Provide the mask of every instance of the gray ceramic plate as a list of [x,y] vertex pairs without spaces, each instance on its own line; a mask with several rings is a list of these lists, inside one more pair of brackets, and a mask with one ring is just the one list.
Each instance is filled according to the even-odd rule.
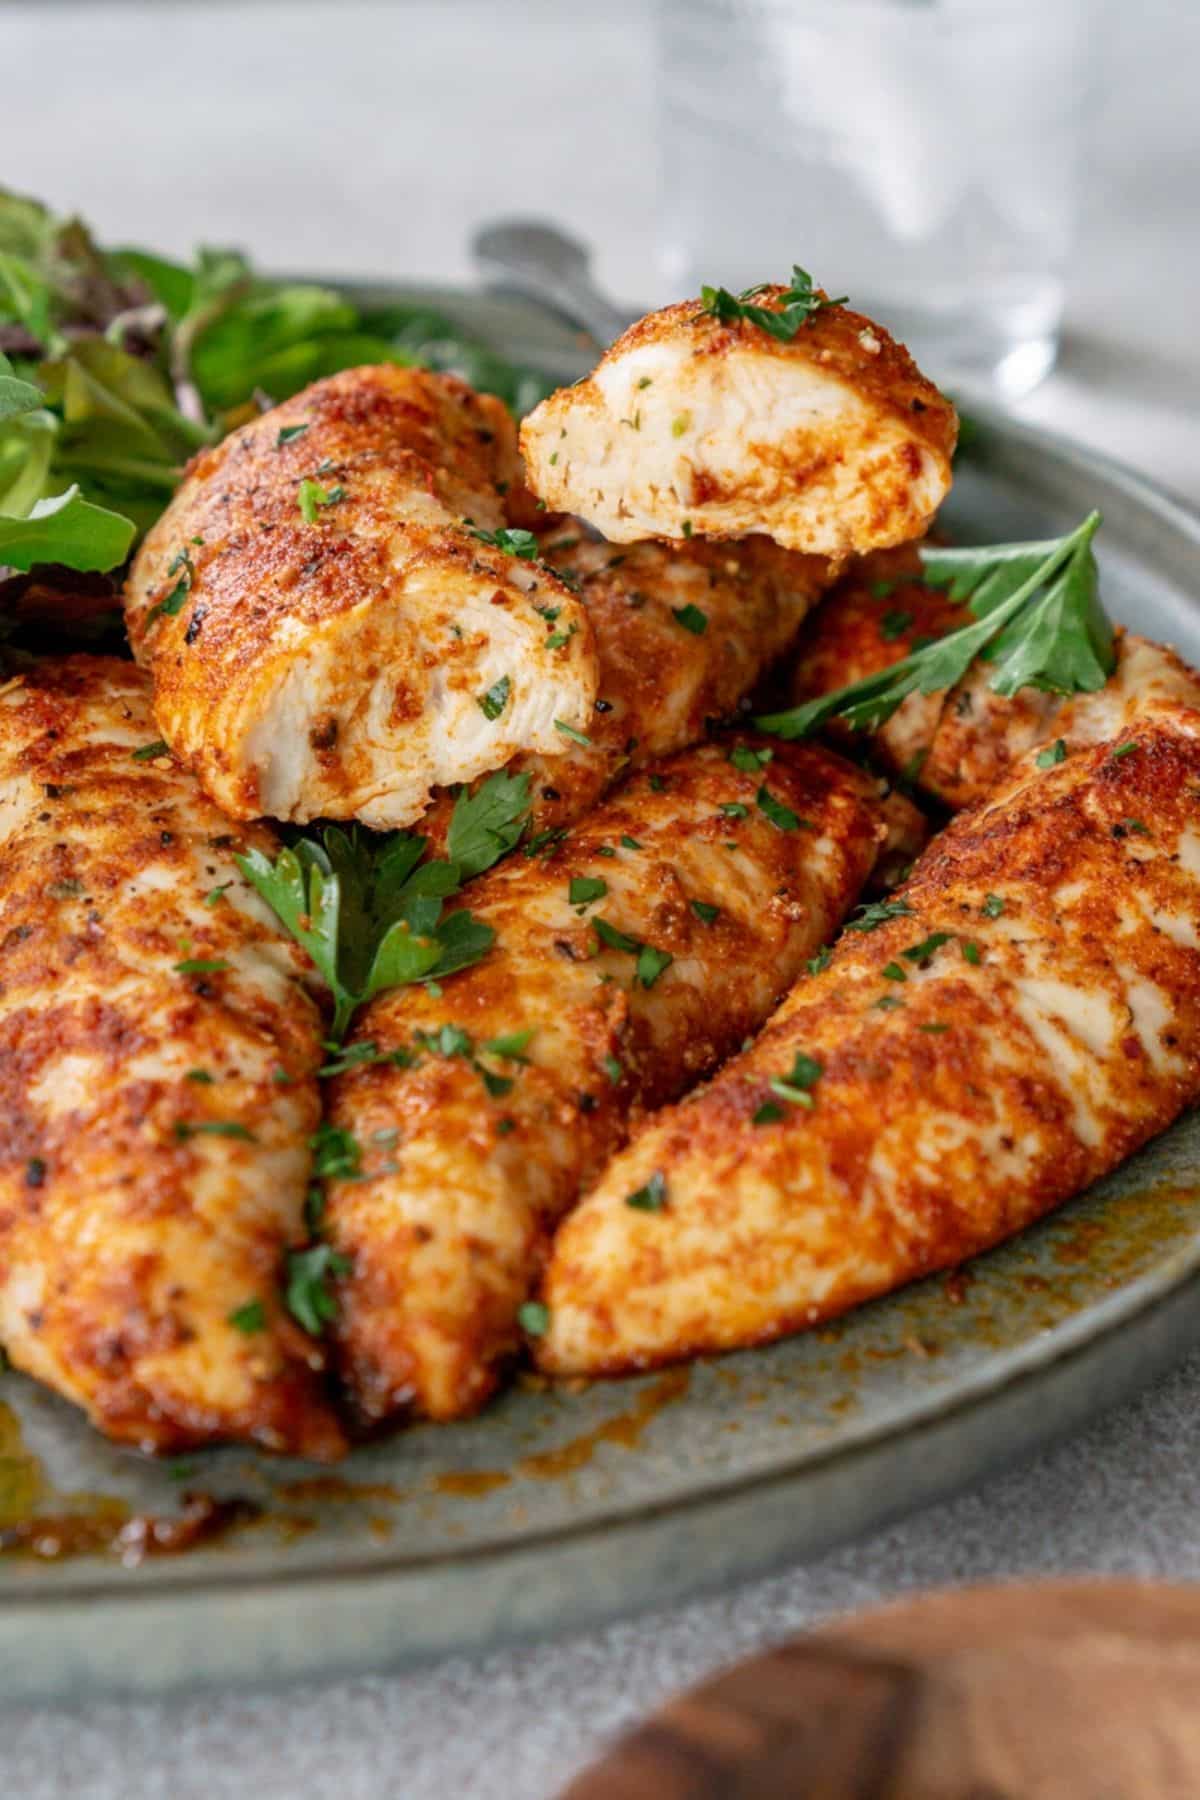
[[[1155,1375],[1200,1336],[1200,1117],[1193,1117],[1047,1223],[976,1263],[960,1283],[935,1279],[860,1311],[835,1329],[669,1375],[571,1393],[514,1389],[482,1419],[457,1428],[419,1428],[354,1453],[337,1477],[236,1452],[210,1453],[173,1469],[106,1446],[71,1409],[14,1375],[0,1383],[0,1508],[98,1516],[117,1507],[158,1514],[176,1513],[185,1487],[258,1500],[263,1516],[187,1553],[124,1566],[111,1555],[0,1559],[0,1696],[67,1695],[360,1670],[574,1626],[754,1574],[880,1524],[1066,1432]],[[1200,523],[1173,502],[1114,466],[996,417],[983,420],[950,509],[957,532],[983,540],[1062,530],[1095,505],[1106,514],[1101,553],[1107,601],[1115,615],[1200,657]],[[429,294],[506,350],[574,374],[571,336],[521,307]]]

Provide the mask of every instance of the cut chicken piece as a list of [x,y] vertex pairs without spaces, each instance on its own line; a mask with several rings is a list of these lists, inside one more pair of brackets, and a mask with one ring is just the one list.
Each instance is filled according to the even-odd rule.
[[[692,300],[646,316],[616,341],[587,380],[550,396],[525,419],[520,437],[530,486],[549,507],[582,516],[617,544],[645,538],[740,537],[761,531],[789,549],[834,557],[905,542],[921,535],[950,486],[957,422],[953,408],[882,328],[842,305],[825,306],[783,342],[749,319],[721,320]],[[784,289],[768,287],[756,298],[760,306],[779,312]]]
[[[795,638],[805,617],[833,576],[829,561],[784,551],[763,536],[724,546],[696,543],[671,548],[649,541],[622,550],[593,537],[576,522],[567,521],[539,535],[541,555],[581,595],[596,640],[600,687],[585,743],[571,742],[562,756],[519,755],[510,767],[530,775],[531,833],[561,828],[582,817],[619,777],[702,739],[709,724],[729,715]],[[452,802],[443,796],[420,826],[436,845],[444,843]]]
[[320,1458],[342,1449],[341,1433],[321,1393],[321,1348],[287,1317],[278,1292],[284,1249],[304,1239],[302,1212],[319,1112],[320,1011],[305,985],[305,960],[236,869],[238,847],[279,848],[263,828],[234,831],[162,746],[151,714],[149,677],[126,661],[80,655],[38,666],[0,688],[0,939],[4,946],[0,1001],[0,1338],[13,1364],[79,1404],[107,1436],[161,1451],[230,1438]]
[[[1031,757],[988,803],[957,818],[927,850],[907,887],[844,934],[824,972],[799,983],[757,1042],[701,1092],[649,1125],[559,1230],[543,1292],[549,1323],[537,1349],[542,1368],[559,1373],[610,1373],[775,1339],[985,1249],[1018,1231],[1122,1161],[1200,1098],[1200,846],[1195,797],[1200,788],[1200,683],[1190,675],[1188,694],[1156,694],[1142,715],[1123,719],[1119,737],[1039,770]],[[629,1200],[655,1182],[663,1204],[652,1217]]]
[[[906,777],[926,795],[955,810],[982,801],[1031,750],[1051,747],[1061,738],[1065,749],[1106,741],[1117,735],[1126,716],[1147,716],[1155,706],[1169,710],[1191,693],[1194,676],[1173,650],[1118,631],[1115,666],[1108,682],[1095,692],[1064,695],[1026,687],[1008,698],[991,689],[992,665],[977,660],[953,690],[908,695],[891,718],[871,734],[852,732],[835,717],[824,730],[838,744],[869,744],[873,757],[883,766]],[[975,621],[972,612],[922,580],[919,556],[911,548],[864,559],[829,595],[803,632],[789,681],[793,699],[802,703],[892,667],[924,642]]]
[[514,857],[471,886],[470,911],[496,930],[496,946],[484,961],[432,991],[409,987],[373,1000],[358,1019],[347,1058],[377,1057],[333,1079],[330,1117],[361,1149],[360,1177],[331,1185],[324,1218],[328,1239],[354,1266],[339,1288],[340,1371],[360,1417],[374,1422],[400,1410],[447,1420],[476,1410],[497,1384],[498,1366],[520,1345],[519,1311],[536,1284],[554,1223],[625,1135],[631,1114],[674,1098],[739,1045],[855,901],[884,834],[874,785],[843,760],[813,747],[770,749],[759,739],[740,738],[691,750],[634,778],[543,858]]
[[153,670],[158,728],[218,803],[234,817],[357,818],[375,828],[403,827],[420,816],[434,787],[473,779],[528,749],[550,757],[588,726],[596,690],[596,660],[586,611],[550,573],[504,547],[532,548],[506,534],[499,486],[517,469],[512,422],[502,405],[447,375],[388,366],[348,370],[311,387],[194,459],[174,500],[141,546],[127,588],[127,620],[136,655]]

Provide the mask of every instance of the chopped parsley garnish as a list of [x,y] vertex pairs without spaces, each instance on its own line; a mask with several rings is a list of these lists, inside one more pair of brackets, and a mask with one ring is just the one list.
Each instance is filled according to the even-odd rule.
[[774,757],[774,751],[769,748],[756,749],[745,745],[736,745],[730,753],[729,760],[732,766],[742,772],[754,774],[762,771]]
[[677,438],[682,436],[689,428],[692,422],[692,415],[688,412],[684,412],[673,419],[671,426],[672,435]]
[[540,1337],[545,1335],[550,1326],[550,1313],[548,1307],[543,1303],[535,1301],[526,1301],[518,1308],[517,1319],[522,1330],[530,1337]]
[[236,1308],[227,1315],[227,1322],[241,1333],[250,1334],[262,1331],[266,1325],[266,1311],[261,1299],[253,1298]]
[[232,966],[227,960],[220,958],[188,958],[173,965],[176,972],[186,975],[201,975],[229,971]]
[[498,719],[506,707],[511,691],[511,678],[505,674],[495,682],[492,687],[477,697],[477,703],[489,722]]
[[622,846],[633,851],[639,851],[644,847],[641,843],[628,834],[622,834],[619,841]]
[[614,1085],[619,1084],[623,1076],[623,1068],[619,1060],[610,1053],[606,1053],[602,1060],[602,1067],[610,1082]]
[[902,637],[912,624],[914,616],[911,612],[900,610],[891,610],[884,615],[880,622],[880,635],[886,641],[890,642]]
[[1131,754],[1137,749],[1137,743],[1133,741],[1127,741],[1116,747],[1110,752],[1110,760],[1117,760],[1122,759]]
[[870,676],[797,707],[756,719],[758,727],[789,739],[807,736],[836,715],[856,729],[875,730],[885,723],[911,692],[938,693],[955,687],[978,657],[992,666],[990,688],[1006,698],[1027,687],[1065,694],[1102,688],[1114,665],[1113,630],[1099,600],[1097,567],[1091,545],[1101,517],[1093,512],[1072,532],[1059,539],[970,549],[922,548],[926,581],[946,588],[952,600],[969,605],[975,619]]
[[888,1011],[895,1010],[904,1006],[904,1001],[899,995],[885,994],[874,1002],[875,1009]]
[[201,1067],[189,1068],[185,1073],[185,1079],[197,1084],[210,1085],[214,1083],[214,1077],[210,1071]]
[[637,954],[642,946],[640,941],[619,930],[601,917],[594,917],[590,922],[598,937],[610,948],[630,954]]
[[786,831],[797,829],[801,823],[800,817],[770,792],[765,784],[759,788],[754,802],[767,819],[779,829]]
[[305,477],[299,484],[297,496],[299,509],[306,524],[313,525],[317,522],[318,509],[330,506],[345,498],[345,489],[340,484],[328,489],[311,477]]
[[832,950],[830,946],[825,945],[820,947],[813,957],[807,960],[806,965],[807,972],[814,976],[824,971],[829,965],[832,959]]
[[922,1031],[929,1034],[942,1034],[948,1031],[950,1028],[948,1024],[941,1022],[926,1022],[920,1024],[918,1028]]
[[724,802],[719,804],[719,811],[725,816],[737,819],[743,819],[749,816],[749,808],[742,802]]
[[985,897],[981,910],[984,916],[991,918],[999,917],[1004,913],[1005,907],[1004,898],[994,893],[988,893]]
[[480,1048],[483,1053],[524,1063],[528,1060],[524,1053],[535,1034],[532,1027],[523,1030],[500,1035],[481,1044]]
[[874,902],[861,905],[856,909],[858,916],[848,921],[844,929],[865,932],[874,931],[892,919],[898,917],[913,916],[913,909],[905,899]]
[[227,890],[232,886],[233,882],[226,882],[212,888],[204,895],[203,904],[208,908],[212,908],[221,903]]
[[951,940],[952,934],[944,932],[934,932],[925,939],[903,950],[902,954],[905,959],[923,967],[929,962],[940,947]]
[[566,631],[558,630],[548,635],[545,641],[545,648],[552,650],[564,647],[569,643],[578,630],[578,625],[575,621],[571,621]]
[[476,527],[468,521],[467,526],[470,535],[479,541],[499,550],[503,553],[524,560],[536,560],[540,552],[536,536],[530,530],[519,528],[502,528],[493,533]]
[[644,989],[650,989],[665,970],[670,966],[674,959],[672,954],[647,944],[642,946],[638,955],[635,974],[637,980]]
[[332,1043],[326,1046],[333,1052],[331,1059],[322,1065],[317,1072],[320,1077],[331,1077],[358,1067],[372,1066],[381,1063],[391,1063],[399,1067],[409,1066],[413,1060],[411,1052],[404,1048],[388,1051],[381,1050],[373,1040],[364,1040],[345,1046],[339,1046]]
[[573,742],[583,747],[591,747],[591,738],[562,720],[556,719],[552,722],[556,730]]
[[697,899],[693,899],[690,904],[693,912],[701,922],[711,925],[720,915],[720,907]]
[[586,905],[608,894],[608,884],[603,878],[582,876],[570,878],[568,889],[569,902],[573,905]]
[[170,754],[169,747],[165,741],[160,739],[142,746],[131,752],[131,759],[138,762],[146,762]]
[[212,1120],[200,1121],[177,1120],[174,1125],[174,1134],[177,1140],[182,1142],[199,1135],[211,1135],[252,1142],[257,1141],[253,1133],[241,1122]]
[[313,1153],[312,1176],[314,1180],[357,1179],[361,1172],[362,1150],[357,1138],[348,1128],[334,1126],[328,1121],[323,1120],[309,1140],[309,1146]]
[[667,784],[665,778],[657,774],[650,774],[648,777],[648,784],[652,792],[664,792]]
[[288,1309],[304,1330],[317,1337],[322,1335],[325,1326],[337,1317],[337,1302],[329,1286],[330,1278],[350,1274],[353,1265],[350,1258],[335,1251],[325,1242],[306,1249],[290,1251],[287,1256],[285,1297]]
[[681,607],[671,609],[672,615],[680,626],[694,635],[702,635],[706,632],[708,624],[708,615],[691,602]]
[[797,1052],[791,1069],[786,1077],[772,1077],[768,1084],[773,1094],[789,1103],[811,1108],[815,1103],[812,1091],[824,1071],[820,1061],[802,1052]]
[[962,957],[971,965],[979,965],[982,960],[982,953],[978,944],[972,940],[964,938],[960,940]]
[[772,1101],[766,1101],[759,1106],[752,1117],[752,1125],[757,1126],[780,1121],[784,1116],[784,1109]]
[[280,427],[276,439],[276,448],[280,448],[302,436],[310,427],[310,422],[304,422],[293,425]]
[[1042,750],[1036,757],[1036,766],[1041,769],[1049,768],[1063,762],[1067,755],[1067,746],[1063,739],[1059,738],[1050,746]]
[[184,548],[177,553],[167,566],[167,577],[178,576],[175,586],[166,596],[149,610],[146,619],[147,626],[161,616],[174,617],[180,613],[188,598],[195,572],[188,548]]
[[906,982],[907,974],[903,967],[896,961],[890,961],[883,968],[881,972],[883,978],[895,982]]
[[625,1204],[632,1209],[647,1212],[660,1212],[666,1204],[666,1181],[661,1172],[654,1171],[643,1185],[626,1196]]
[[701,286],[701,311],[725,323],[743,320],[759,327],[781,342],[791,341],[823,309],[845,304],[846,296],[830,300],[814,290],[811,276],[798,265],[793,265],[791,283],[778,295],[778,309],[752,303],[772,284],[759,284],[736,296],[723,287]]

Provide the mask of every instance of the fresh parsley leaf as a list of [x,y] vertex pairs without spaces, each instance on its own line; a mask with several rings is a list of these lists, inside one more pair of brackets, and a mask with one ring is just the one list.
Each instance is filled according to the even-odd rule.
[[499,770],[487,777],[471,795],[464,789],[456,799],[448,831],[447,849],[451,862],[460,869],[465,879],[482,873],[516,846],[530,812],[530,777],[527,773],[515,775]]
[[660,976],[672,963],[674,959],[672,954],[645,943],[639,951],[636,968],[636,979],[644,989],[651,989]]
[[640,851],[643,847],[642,843],[635,839],[630,835],[626,833],[621,835],[619,841],[622,846],[632,851]]
[[855,909],[857,916],[847,922],[845,929],[870,933],[895,917],[912,916],[914,910],[905,899],[896,900],[873,902],[861,905]]
[[531,1028],[499,1036],[483,1043],[480,1048],[483,1053],[521,1062],[527,1061],[524,1053],[535,1034],[534,1029]]
[[962,956],[970,965],[979,965],[982,960],[982,953],[979,945],[972,940],[963,938],[960,942]]
[[1101,516],[1093,512],[1073,531],[1060,539],[971,549],[922,548],[926,579],[970,606],[976,621],[949,633],[871,676],[787,711],[756,719],[759,728],[789,739],[807,736],[836,715],[857,729],[877,730],[911,692],[932,693],[954,688],[978,657],[994,665],[989,686],[1004,697],[1030,686],[1052,692],[1096,691],[1105,684],[1114,662],[1112,629],[1099,600],[1097,571],[1092,544]]
[[881,972],[883,978],[895,982],[902,983],[907,981],[907,974],[901,964],[893,960],[884,965]]
[[805,966],[808,973],[814,976],[824,971],[829,965],[832,959],[832,950],[830,946],[825,945],[820,947],[813,957],[808,959]]
[[330,506],[345,498],[345,489],[341,484],[328,489],[311,477],[305,477],[299,484],[297,496],[299,509],[306,524],[313,525],[317,523],[318,509]]
[[820,1061],[803,1052],[797,1052],[791,1069],[786,1077],[773,1077],[768,1084],[773,1094],[789,1103],[811,1108],[815,1103],[812,1092],[823,1072],[823,1066]]
[[634,938],[622,932],[602,917],[596,916],[590,920],[591,927],[604,944],[611,948],[630,954],[638,954],[642,947],[640,940]]
[[773,1101],[765,1101],[760,1105],[752,1116],[751,1125],[759,1126],[780,1121],[785,1116],[783,1108]]
[[800,826],[800,816],[775,797],[765,785],[759,788],[755,798],[756,805],[766,818],[780,830],[788,831],[796,829]]
[[288,1309],[304,1330],[317,1337],[321,1336],[325,1326],[337,1317],[337,1302],[329,1286],[330,1278],[350,1274],[353,1265],[350,1258],[338,1253],[327,1243],[319,1243],[307,1249],[290,1251],[287,1256],[285,1298]]
[[603,878],[585,877],[571,877],[568,888],[568,897],[571,905],[584,905],[608,895],[608,884]]
[[477,696],[477,703],[487,719],[492,722],[498,719],[506,707],[511,691],[511,679],[507,674],[498,679],[485,693]]
[[952,934],[944,932],[933,932],[925,939],[903,950],[901,954],[905,959],[922,967],[926,966],[940,947],[951,940]]
[[690,602],[682,607],[671,609],[672,615],[680,626],[694,635],[703,635],[708,629],[708,614]]
[[763,293],[764,286],[747,289],[738,298],[723,287],[702,286],[701,291],[701,313],[707,313],[724,323],[743,320],[753,323],[780,341],[790,341],[823,309],[845,304],[847,296],[830,300],[814,290],[811,276],[797,265],[793,265],[791,284],[778,295],[778,309],[753,304],[754,297]]
[[237,1330],[246,1334],[253,1334],[262,1331],[266,1325],[266,1312],[262,1299],[254,1298],[236,1308],[227,1315],[227,1322]]
[[645,1183],[626,1197],[625,1204],[632,1209],[647,1212],[660,1212],[666,1204],[666,1181],[661,1172],[655,1171],[650,1175]]
[[494,532],[479,529],[468,521],[467,526],[470,536],[506,554],[524,560],[537,560],[539,552],[537,537],[531,531],[519,528],[502,528]]
[[517,1319],[522,1330],[531,1337],[544,1336],[549,1329],[550,1321],[550,1311],[543,1303],[535,1301],[526,1301],[518,1308]]
[[728,758],[732,766],[742,772],[754,774],[765,768],[774,757],[774,751],[769,748],[756,749],[745,745],[736,745]]

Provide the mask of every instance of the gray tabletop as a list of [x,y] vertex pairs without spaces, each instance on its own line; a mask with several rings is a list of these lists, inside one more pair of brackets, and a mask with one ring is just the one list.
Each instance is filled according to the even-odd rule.
[[[651,165],[653,74],[647,6],[623,0],[586,10],[557,0],[409,0],[400,4],[75,4],[0,4],[0,61],[12,73],[0,122],[3,179],[91,217],[104,237],[187,251],[195,240],[245,243],[268,266],[464,278],[469,227],[497,211],[545,212],[570,221],[597,244],[602,278],[632,299],[654,291],[656,230]],[[1200,1358],[1193,1359],[1137,1402],[1041,1459],[813,1564],[668,1614],[636,1619],[586,1637],[395,1675],[268,1693],[214,1694],[169,1704],[9,1709],[0,1727],[0,1776],[21,1797],[189,1797],[401,1794],[412,1799],[547,1800],[605,1738],[684,1683],[814,1620],[915,1588],[1032,1573],[1115,1572],[1200,1576]],[[1194,501],[1200,497],[1200,336],[1194,322],[1200,263],[1193,72],[1200,54],[1200,10],[1158,0],[1122,9],[1097,2],[1107,52],[1091,130],[1087,205],[1061,366],[1021,412],[1135,465]]]

